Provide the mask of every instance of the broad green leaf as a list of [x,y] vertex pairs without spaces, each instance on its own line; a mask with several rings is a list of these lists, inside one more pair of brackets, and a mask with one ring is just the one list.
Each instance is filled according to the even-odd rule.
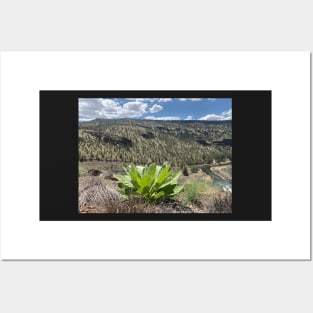
[[136,166],[137,171],[139,176],[142,178],[145,173],[146,169],[146,166]]
[[114,174],[113,177],[114,177],[121,183],[126,186],[130,188],[134,188],[134,186],[130,180],[131,179],[127,176],[126,175]]
[[130,173],[129,174],[132,182],[135,186],[136,188],[140,188],[141,186],[141,179],[139,175],[135,166],[133,165],[131,165]]
[[171,184],[173,185],[167,185],[159,189],[164,192],[166,197],[171,197],[177,194],[183,190],[183,185]]
[[151,180],[154,180],[156,171],[156,164],[154,163],[150,165],[147,170],[146,173],[148,175],[153,179]]
[[129,195],[131,190],[130,188],[125,188],[125,186],[120,183],[119,183],[118,187],[120,188],[118,189],[121,194],[124,195]]
[[159,192],[152,197],[156,200],[157,200],[163,196],[164,196],[164,191],[161,191]]
[[138,189],[137,189],[136,193],[143,196],[144,197],[145,197],[149,198],[148,194],[149,190],[149,186],[145,186],[147,187],[142,187]]
[[159,188],[159,191],[163,191],[165,195],[166,196],[167,196],[171,195],[174,191],[176,185],[167,185],[165,186],[161,187],[163,188]]
[[183,185],[176,185],[173,191],[172,195],[175,195],[182,191],[184,187]]
[[145,174],[142,178],[140,183],[141,187],[149,187],[150,190],[150,187],[153,181],[153,178],[147,174]]
[[169,164],[166,164],[160,171],[159,175],[156,181],[155,185],[158,186],[162,185],[167,178],[168,178],[170,174],[169,173],[169,166],[170,168]]
[[160,172],[162,168],[163,167],[158,165],[156,166],[155,179],[154,177],[155,182],[156,182],[159,176]]
[[142,178],[144,171],[145,167],[141,166],[136,166],[137,171],[139,176],[141,177],[139,178]]
[[174,176],[171,177],[168,177],[168,181],[164,182],[165,183],[158,187],[161,188],[162,188],[168,185],[173,184],[177,184],[177,179],[181,176],[181,172],[176,173]]

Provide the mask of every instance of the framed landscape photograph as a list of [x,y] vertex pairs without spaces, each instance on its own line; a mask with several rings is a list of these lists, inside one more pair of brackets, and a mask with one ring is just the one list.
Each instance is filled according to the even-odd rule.
[[179,214],[202,213],[232,213],[232,99],[228,98],[86,98],[79,98],[79,132],[78,137],[79,157],[79,213],[175,213]]
[[[41,220],[189,220],[271,220],[271,91],[125,91],[114,91],[40,91],[41,151],[41,191],[40,216]],[[251,101],[258,106],[258,118],[252,119],[246,117]],[[62,110],[62,116],[57,125],[49,118],[58,104]],[[56,205],[52,196],[53,184],[64,185],[59,191]],[[61,173],[55,179],[46,173],[57,171]],[[61,149],[66,149],[66,157],[59,154]]]

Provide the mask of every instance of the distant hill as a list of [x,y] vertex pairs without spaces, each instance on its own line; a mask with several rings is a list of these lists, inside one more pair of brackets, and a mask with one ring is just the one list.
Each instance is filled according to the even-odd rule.
[[91,121],[79,122],[79,157],[80,161],[92,160],[96,159],[111,162],[130,162],[140,164],[144,164],[155,162],[159,164],[168,161],[174,166],[182,167],[186,165],[201,164],[206,164],[214,162],[220,162],[224,160],[231,160],[232,150],[232,121],[200,121],[196,120],[180,121],[121,119],[97,119]]
[[122,124],[126,123],[135,124],[139,123],[144,124],[154,124],[158,123],[160,124],[164,123],[173,122],[180,124],[212,124],[210,125],[232,124],[231,120],[216,121],[198,120],[152,120],[148,119],[146,120],[127,118],[115,119],[105,119],[98,118],[88,121],[79,121],[80,126],[93,125],[98,125],[103,124],[101,125],[110,124]]

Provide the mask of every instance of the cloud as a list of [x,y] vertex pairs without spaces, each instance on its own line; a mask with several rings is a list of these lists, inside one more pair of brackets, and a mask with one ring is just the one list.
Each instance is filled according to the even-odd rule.
[[180,120],[180,118],[176,116],[172,116],[160,117],[148,116],[146,117],[145,118],[145,119],[150,120]]
[[102,114],[109,113],[107,114],[116,113],[118,112],[120,108],[118,102],[114,101],[115,100],[105,99],[101,99],[99,100],[100,104],[97,110],[94,111],[100,113],[98,114]]
[[137,102],[128,102],[123,105],[122,110],[120,114],[120,116],[125,117],[139,117],[146,113],[147,112],[146,110],[148,105],[145,103],[139,102],[135,101]]
[[192,120],[192,116],[190,115],[186,117],[185,120]]
[[225,115],[230,116],[232,115],[232,109],[229,109],[229,110],[221,113],[221,115]]
[[158,102],[168,102],[172,101],[172,98],[160,98],[159,97]]
[[209,114],[198,119],[201,120],[232,120],[232,109],[227,110],[229,111],[225,111],[220,114],[221,115],[213,114]]
[[232,120],[232,109],[228,109],[230,110],[221,113],[222,117],[223,115],[223,120]]
[[172,101],[172,98],[127,98],[125,99],[131,101],[148,102],[168,102]]
[[154,102],[158,100],[160,98],[125,98],[125,100],[127,100],[137,102]]
[[147,112],[148,105],[146,103],[138,101],[133,101],[122,104],[115,100],[98,98],[79,98],[79,116],[84,119],[105,118],[109,119],[120,118],[129,118],[140,117]]
[[206,98],[210,101],[213,102],[217,99],[214,98]]
[[94,119],[90,118],[87,118],[83,116],[79,116],[79,121],[85,122],[83,121],[90,121]]
[[223,120],[223,116],[214,114],[209,114],[200,118],[198,119],[201,120]]
[[204,98],[176,98],[180,101],[200,101]]
[[150,113],[155,113],[160,111],[164,109],[163,108],[161,105],[154,104],[149,110]]
[[232,120],[232,116],[228,116],[228,117],[223,118],[223,120]]

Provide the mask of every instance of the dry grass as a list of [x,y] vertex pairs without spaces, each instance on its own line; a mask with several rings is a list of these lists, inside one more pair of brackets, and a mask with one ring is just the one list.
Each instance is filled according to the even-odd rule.
[[231,213],[232,211],[232,197],[231,193],[227,192],[223,192],[225,193],[221,193],[216,197],[214,199],[214,207],[216,211],[216,213]]
[[185,205],[190,208],[191,208],[194,213],[216,213],[214,205],[214,199],[220,195],[220,191],[213,187],[213,181],[211,177],[205,173],[200,169],[197,173],[193,173],[188,176],[180,177],[179,182],[185,186],[184,191],[177,195],[176,198]]
[[115,204],[119,204],[121,201],[119,194],[112,188],[107,184],[105,180],[100,177],[90,176],[79,178],[79,209],[81,213],[86,213],[90,212],[95,213],[102,213],[107,211],[107,207],[109,207]]
[[185,185],[188,184],[192,184],[199,181],[205,182],[208,186],[208,187],[212,186],[213,182],[212,178],[201,170],[200,168],[197,173],[191,173],[187,176],[183,176],[183,175],[179,177],[178,182]]
[[190,209],[179,206],[177,203],[160,203],[150,204],[138,197],[130,197],[124,200],[116,190],[116,183],[105,179],[101,177],[87,176],[79,178],[79,212],[82,213],[156,213],[192,213]]

